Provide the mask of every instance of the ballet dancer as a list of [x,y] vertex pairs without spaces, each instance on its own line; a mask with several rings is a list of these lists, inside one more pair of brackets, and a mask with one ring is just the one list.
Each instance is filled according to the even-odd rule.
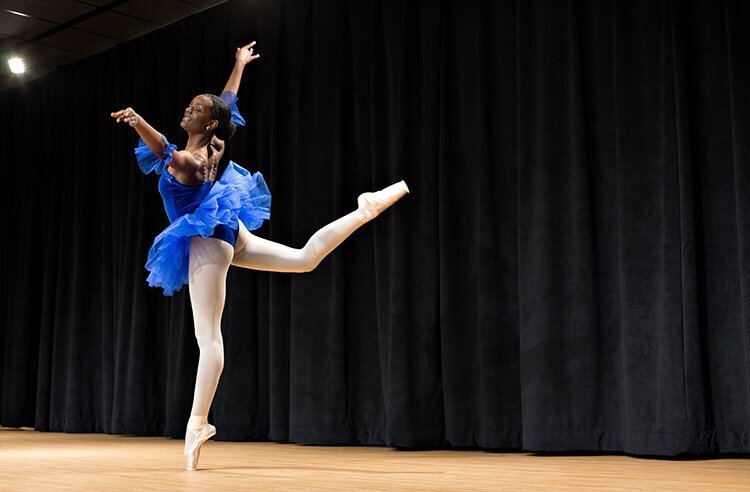
[[147,263],[149,285],[161,287],[166,296],[188,284],[193,314],[195,333],[200,352],[193,403],[186,430],[184,452],[187,470],[196,470],[201,446],[216,433],[216,428],[206,421],[224,364],[223,342],[220,325],[225,300],[226,276],[230,265],[251,269],[276,272],[310,272],[330,253],[355,231],[409,192],[405,182],[401,181],[376,192],[359,194],[357,209],[318,230],[302,248],[293,248],[250,234],[270,217],[270,193],[261,174],[252,174],[231,160],[220,178],[216,180],[218,162],[224,152],[224,141],[231,139],[237,125],[244,122],[236,107],[237,93],[244,66],[260,56],[253,53],[254,42],[236,50],[234,67],[221,98],[210,94],[196,95],[185,110],[179,126],[189,135],[184,150],[179,150],[130,107],[111,113],[112,118],[131,126],[141,138],[135,152],[140,169],[146,174],[153,172],[160,175],[158,186],[170,224],[156,238],[149,252]]

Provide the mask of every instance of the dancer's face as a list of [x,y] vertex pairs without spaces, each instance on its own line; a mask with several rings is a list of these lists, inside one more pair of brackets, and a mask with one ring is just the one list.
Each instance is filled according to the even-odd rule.
[[184,115],[181,121],[180,126],[189,133],[208,133],[213,131],[218,124],[218,121],[212,118],[211,114],[212,108],[212,101],[206,95],[199,95],[194,98],[184,112]]

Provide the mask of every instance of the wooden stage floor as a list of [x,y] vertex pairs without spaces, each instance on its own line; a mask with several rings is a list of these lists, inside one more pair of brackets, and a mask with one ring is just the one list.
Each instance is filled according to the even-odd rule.
[[0,428],[0,490],[348,490],[712,490],[750,490],[750,460],[743,456],[714,459],[646,459],[620,455],[539,455],[528,453],[439,450],[435,451],[400,451],[385,447],[305,446],[291,444],[215,442],[211,440],[203,447],[198,471],[185,472],[182,455],[183,441],[164,438],[93,434],[44,433],[28,429]]

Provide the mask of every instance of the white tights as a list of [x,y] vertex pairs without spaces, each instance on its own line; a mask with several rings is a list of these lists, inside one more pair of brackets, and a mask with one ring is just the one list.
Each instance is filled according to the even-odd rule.
[[255,236],[240,222],[237,240],[234,248],[228,243],[220,239],[196,237],[191,238],[189,276],[189,289],[193,312],[196,337],[200,351],[193,405],[188,426],[194,434],[207,424],[207,417],[224,365],[223,343],[220,325],[225,299],[225,281],[230,264],[250,269],[279,272],[310,272],[332,251],[350,235],[367,221],[368,217],[359,209],[317,230],[302,249],[296,249]]
[[227,242],[214,238],[192,237],[190,246],[189,289],[192,304],[196,337],[200,351],[193,404],[186,431],[185,445],[186,469],[192,470],[196,469],[201,444],[216,433],[216,428],[206,421],[224,364],[223,342],[220,328],[221,318],[225,300],[225,285],[228,268],[232,265],[250,269],[279,272],[310,272],[330,253],[357,229],[410,191],[402,180],[377,192],[361,194],[358,198],[358,209],[331,223],[316,232],[302,249],[292,248],[252,235],[240,221],[239,232],[234,248]]

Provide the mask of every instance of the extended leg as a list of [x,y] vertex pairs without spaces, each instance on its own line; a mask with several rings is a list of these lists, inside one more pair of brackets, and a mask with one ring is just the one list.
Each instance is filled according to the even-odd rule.
[[225,284],[227,271],[233,254],[233,247],[224,241],[214,238],[192,237],[191,241],[190,254],[189,289],[193,312],[196,338],[199,346],[200,352],[192,410],[186,431],[185,446],[186,468],[192,470],[196,467],[201,445],[215,433],[215,428],[206,421],[224,364],[223,342],[220,327],[221,318],[225,299]]
[[311,237],[303,248],[296,249],[252,235],[241,222],[232,265],[258,270],[281,272],[310,272],[331,252],[356,230],[408,192],[405,183],[401,182],[375,193],[366,193],[360,196],[358,209],[321,228]]

